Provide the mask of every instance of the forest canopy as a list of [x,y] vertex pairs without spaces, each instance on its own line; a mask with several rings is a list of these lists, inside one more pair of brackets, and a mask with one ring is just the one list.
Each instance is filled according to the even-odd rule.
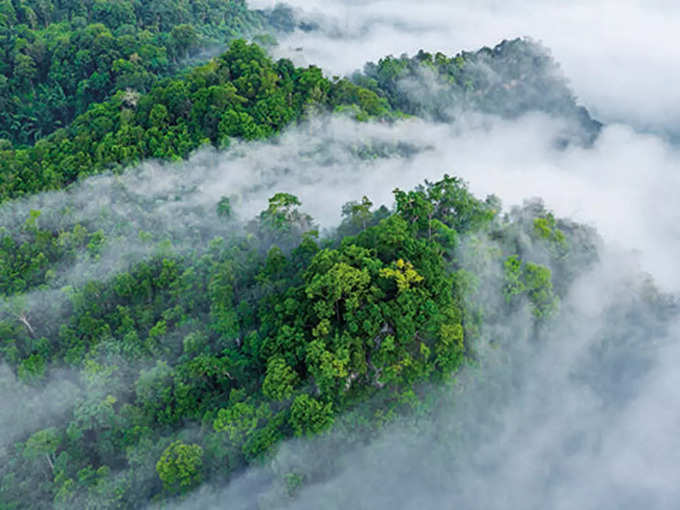
[[[177,503],[200,487],[227,485],[257,467],[265,473],[251,504],[260,510],[287,507],[302,489],[327,480],[340,466],[331,455],[306,470],[286,469],[272,460],[286,442],[325,441],[338,451],[366,443],[399,419],[417,425],[438,412],[434,388],[449,389],[453,399],[465,389],[458,376],[483,366],[490,351],[498,351],[499,364],[510,373],[514,362],[499,339],[521,321],[523,335],[538,349],[560,317],[573,284],[597,264],[601,241],[593,228],[556,216],[537,199],[505,211],[497,196],[475,197],[464,180],[439,168],[442,177],[403,189],[384,182],[390,203],[374,203],[368,190],[342,206],[339,224],[320,226],[295,189],[275,189],[257,214],[241,217],[245,192],[213,190],[194,200],[195,187],[212,187],[192,165],[201,154],[219,159],[284,143],[286,130],[314,130],[313,118],[340,118],[353,126],[391,127],[414,117],[433,123],[451,123],[471,112],[507,120],[533,112],[559,117],[565,126],[555,145],[587,149],[603,127],[578,103],[546,48],[528,39],[516,39],[474,52],[387,56],[346,77],[328,77],[317,65],[300,66],[267,53],[278,33],[300,29],[290,7],[253,11],[241,0],[0,0],[0,392],[7,402],[0,411],[0,509],[134,508]],[[678,305],[652,285],[629,289],[635,305],[611,313],[635,318],[637,330],[624,341],[603,327],[599,356],[615,381],[617,362],[641,348],[646,331],[663,330]],[[357,137],[346,150],[377,167],[395,154],[406,161],[416,150],[407,144],[385,147]],[[333,159],[332,150],[302,148],[299,160],[318,158],[320,171]],[[154,178],[180,181],[157,195],[143,188]],[[260,191],[274,185],[248,175]],[[286,160],[277,171],[291,173]]]
[[180,77],[161,80],[144,94],[128,89],[119,91],[108,101],[91,105],[68,126],[59,130],[28,148],[0,147],[0,201],[45,190],[62,188],[80,178],[109,170],[119,171],[132,164],[150,158],[173,160],[186,158],[193,151],[204,145],[227,147],[230,139],[253,140],[270,137],[308,112],[326,112],[343,107],[356,107],[350,112],[359,118],[388,117],[392,114],[386,102],[371,91],[358,87],[346,79],[328,80],[317,67],[299,68],[284,59],[275,62],[257,45],[238,40],[233,42],[227,52]]
[[143,2],[130,0],[64,1],[3,0],[0,4],[0,137],[16,145],[32,144],[59,128],[67,127],[75,117],[85,112],[91,104],[104,101],[117,92],[127,90],[142,94],[148,92],[160,79],[176,74],[203,50],[222,46],[232,38],[266,36],[272,29],[265,12],[249,10],[243,0],[189,2],[184,0]]
[[[569,266],[571,243],[560,222],[540,207],[516,219],[499,217],[497,200],[476,200],[459,179],[447,176],[409,191],[395,190],[395,209],[374,208],[368,199],[347,205],[343,224],[335,237],[320,238],[296,196],[279,192],[256,219],[244,223],[245,230],[199,244],[189,252],[167,251],[160,240],[158,254],[108,278],[89,280],[78,286],[50,289],[53,270],[79,250],[88,250],[94,258],[117,227],[92,233],[84,223],[56,231],[40,229],[40,214],[32,211],[19,238],[6,232],[2,240],[3,257],[2,292],[6,295],[0,322],[0,354],[14,374],[2,382],[28,391],[46,385],[62,369],[74,374],[69,393],[74,397],[65,407],[60,421],[4,446],[0,498],[4,506],[42,508],[98,505],[116,495],[107,505],[138,506],[154,498],[178,496],[206,480],[228,480],[269,454],[285,438],[317,435],[350,418],[364,424],[346,431],[348,441],[395,414],[425,412],[429,405],[424,397],[428,384],[446,380],[475,355],[474,343],[482,325],[480,311],[470,307],[467,297],[475,276],[462,267],[458,254],[463,237],[492,235],[501,243],[489,263],[498,268],[501,307],[529,306],[538,329],[557,311],[559,302],[550,268],[537,261],[546,256],[561,278],[575,278],[574,269]],[[228,202],[220,200],[214,214],[226,222],[239,221],[226,214]],[[36,293],[50,292],[50,301],[35,300]],[[40,489],[36,490],[32,473],[39,473]],[[192,423],[199,427],[189,434],[185,432]]]

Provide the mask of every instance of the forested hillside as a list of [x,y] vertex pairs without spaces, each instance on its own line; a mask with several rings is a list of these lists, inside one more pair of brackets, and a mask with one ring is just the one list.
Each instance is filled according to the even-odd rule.
[[493,48],[486,47],[476,52],[463,52],[449,57],[440,52],[433,54],[421,50],[416,56],[387,57],[376,63],[367,63],[362,73],[355,73],[352,78],[354,82],[376,92],[380,96],[386,98],[392,107],[409,114],[428,117],[440,121],[451,121],[468,110],[510,117],[516,117],[530,111],[541,111],[556,115],[572,122],[574,131],[570,135],[585,143],[592,142],[602,125],[592,118],[585,108],[578,106],[556,63],[545,48],[533,41],[525,39],[503,41]]
[[0,138],[15,144],[30,144],[61,127],[65,127],[93,103],[104,101],[118,91],[147,92],[162,78],[174,74],[184,66],[186,59],[205,49],[223,45],[230,39],[267,33],[271,28],[265,13],[249,10],[243,0],[189,2],[184,0],[156,2],[114,1],[4,0],[0,5]]
[[256,45],[238,41],[225,53],[177,78],[160,80],[146,94],[130,88],[119,91],[107,102],[89,104],[87,112],[77,117],[72,123],[28,148],[0,147],[0,201],[49,189],[59,189],[82,177],[110,169],[118,170],[146,158],[181,159],[203,145],[227,146],[230,138],[250,140],[270,137],[308,112],[316,114],[344,108],[360,120],[376,117],[388,119],[410,114],[448,122],[464,111],[475,111],[504,116],[518,116],[529,111],[542,111],[570,121],[561,142],[591,143],[601,126],[575,100],[561,79],[555,63],[543,48],[529,41],[515,40],[496,47],[450,57],[422,52],[414,58],[386,58],[377,65],[368,64],[364,75],[354,75],[353,80],[325,77],[318,67],[297,68],[288,60],[273,61]]
[[[296,67],[290,59],[275,59],[248,38],[273,43],[273,34],[296,29],[288,7],[254,12],[242,1],[0,0],[0,419],[0,509],[141,508],[180,504],[202,491],[244,482],[254,469],[259,473],[240,509],[294,508],[300,494],[333,478],[343,466],[332,453],[368,445],[394,423],[407,423],[416,430],[465,398],[467,377],[485,380],[484,368],[501,366],[504,379],[487,393],[501,401],[519,385],[521,362],[533,355],[515,348],[522,338],[537,354],[558,341],[557,331],[576,327],[573,293],[600,263],[604,245],[594,228],[555,215],[538,199],[508,210],[495,195],[476,197],[451,168],[422,169],[443,176],[408,188],[387,181],[344,204],[340,223],[327,224],[309,214],[293,186],[315,186],[346,151],[357,168],[330,179],[319,200],[389,164],[396,179],[415,154],[430,154],[438,140],[373,140],[374,129],[450,128],[468,114],[507,121],[535,114],[560,123],[551,148],[576,158],[592,148],[603,126],[578,103],[548,51],[529,39],[515,39],[473,52],[387,56],[348,77],[329,77],[317,66]],[[646,366],[648,336],[667,332],[679,306],[649,279],[639,285],[637,275],[624,285],[626,301],[609,307],[590,356],[580,364],[579,383],[605,395],[609,387],[631,394]],[[255,155],[326,128],[330,131],[265,173],[218,179],[259,165]],[[453,457],[469,438],[459,421],[434,433],[437,455]],[[323,445],[313,462],[283,461],[276,454],[288,444]],[[349,508],[355,500],[341,490],[322,508]],[[286,180],[300,165],[311,160],[318,175]],[[393,192],[388,203],[373,203],[370,191]],[[343,130],[356,132],[340,150],[327,139],[346,136]],[[492,466],[472,458],[470,462],[483,472]],[[259,204],[255,194],[270,191],[268,202]],[[636,368],[622,376],[623,359]],[[446,472],[432,478],[447,486]],[[262,210],[244,217],[254,203]],[[578,435],[567,446],[578,449]]]
[[328,80],[317,67],[297,68],[288,60],[272,61],[259,46],[238,40],[222,55],[176,79],[169,78],[159,82],[144,94],[131,90],[120,91],[110,100],[92,105],[69,126],[38,142],[32,148],[0,150],[0,199],[6,199],[49,189],[59,189],[84,176],[95,174],[107,169],[118,170],[146,158],[181,159],[203,145],[228,146],[230,138],[253,140],[272,136],[307,112],[328,112],[342,106],[356,106],[354,114],[362,118],[373,116],[389,117],[390,111],[386,101],[346,80]]
[[[4,305],[0,327],[2,356],[16,374],[3,382],[20,393],[50,382],[61,369],[71,373],[61,420],[6,448],[2,471],[2,499],[10,507],[137,506],[156,497],[182,494],[206,480],[228,479],[267,453],[283,438],[319,434],[350,409],[356,424],[349,428],[347,440],[397,413],[427,411],[423,392],[429,382],[444,381],[473,353],[483,311],[467,308],[465,297],[476,277],[462,268],[455,253],[463,236],[494,236],[504,249],[491,255],[501,274],[507,308],[528,302],[538,329],[560,306],[549,268],[535,261],[546,257],[558,270],[564,288],[578,269],[569,266],[569,252],[581,263],[582,240],[576,247],[551,215],[539,208],[519,221],[499,218],[494,199],[482,203],[470,195],[461,181],[448,177],[412,191],[395,191],[396,210],[373,209],[369,200],[347,204],[341,236],[319,239],[312,218],[302,212],[294,195],[278,193],[255,220],[245,223],[245,233],[195,240],[195,250],[181,254],[160,242],[157,254],[121,273],[49,293],[48,303],[39,296],[50,287],[55,268],[81,249],[96,258],[115,231],[90,232],[85,224],[57,232],[40,229],[41,216],[31,213],[22,231],[4,237],[3,291],[11,296]],[[215,205],[215,214],[234,230],[228,198]],[[23,408],[20,415],[41,414],[41,409]],[[198,427],[186,435],[191,422]],[[591,247],[585,258],[595,257]]]

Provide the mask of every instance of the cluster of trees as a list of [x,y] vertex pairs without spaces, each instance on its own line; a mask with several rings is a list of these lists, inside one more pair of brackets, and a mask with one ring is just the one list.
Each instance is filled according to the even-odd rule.
[[3,0],[0,4],[0,139],[13,144],[31,144],[60,127],[66,127],[78,115],[85,112],[90,104],[103,101],[119,90],[131,90],[140,93],[148,92],[157,81],[180,70],[183,62],[203,48],[224,43],[232,38],[271,31],[267,16],[263,12],[249,10],[243,0],[189,2],[185,0],[143,2],[134,0]]
[[410,114],[442,121],[450,121],[466,109],[514,118],[529,111],[541,111],[572,120],[578,132],[569,134],[581,142],[590,142],[600,130],[601,124],[591,118],[587,110],[578,105],[556,63],[546,48],[528,39],[505,40],[493,48],[486,47],[474,52],[463,52],[451,57],[439,52],[435,54],[422,51],[412,57],[403,55],[398,58],[391,56],[365,65],[363,72],[354,74],[352,78],[354,82],[375,92],[386,99],[394,109]]
[[33,209],[19,232],[10,232],[4,227],[0,227],[0,295],[11,295],[49,284],[54,277],[59,266],[68,266],[76,260],[78,254],[85,251],[91,256],[96,256],[103,241],[102,231],[90,232],[82,225],[76,224],[73,228],[55,231],[40,228],[38,222],[41,212]]
[[233,42],[227,52],[181,77],[162,79],[144,94],[131,90],[120,90],[110,100],[92,105],[69,126],[58,130],[29,148],[0,147],[0,201],[45,190],[62,188],[80,177],[94,174],[106,169],[119,169],[146,158],[181,159],[203,145],[227,146],[232,138],[254,140],[273,135],[308,111],[325,111],[345,107],[361,118],[390,116],[390,110],[385,100],[345,79],[328,80],[317,67],[297,68],[287,59],[272,61],[259,46],[239,40]]
[[[41,230],[37,211],[28,215],[22,236],[5,234],[1,242],[19,254],[0,269],[5,297],[0,324],[0,359],[11,366],[15,383],[40,389],[66,370],[80,391],[64,412],[0,451],[0,506],[11,508],[131,507],[188,492],[205,480],[224,481],[270,453],[276,444],[286,437],[319,435],[332,427],[339,414],[354,411],[356,425],[345,429],[349,441],[362,428],[379,426],[396,413],[426,410],[425,387],[431,382],[447,380],[474,351],[474,341],[481,328],[482,312],[469,306],[467,297],[482,276],[461,269],[461,236],[495,237],[503,248],[488,253],[502,307],[530,306],[538,328],[557,310],[558,300],[547,265],[570,259],[569,236],[544,209],[501,219],[497,199],[476,200],[459,179],[447,177],[409,191],[395,190],[395,209],[373,209],[368,197],[343,207],[345,218],[336,235],[321,240],[295,196],[279,192],[257,218],[244,224],[245,232],[215,238],[187,253],[169,252],[137,263],[127,271],[54,291],[46,302],[34,296],[51,287],[46,275],[79,249],[96,250],[112,233],[92,231],[82,224],[55,231]],[[227,198],[216,204],[216,214],[225,222],[235,221]]]

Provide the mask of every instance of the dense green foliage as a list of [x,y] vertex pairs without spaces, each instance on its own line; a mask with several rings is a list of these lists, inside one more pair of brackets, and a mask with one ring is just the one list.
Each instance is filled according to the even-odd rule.
[[[6,447],[0,472],[0,504],[13,508],[137,506],[151,499],[184,493],[203,480],[224,480],[266,455],[283,437],[316,435],[332,427],[337,417],[350,410],[363,426],[379,424],[394,414],[423,409],[426,383],[448,379],[473,352],[482,316],[464,303],[477,277],[461,268],[460,236],[494,236],[503,248],[488,255],[498,268],[498,288],[510,289],[505,307],[530,306],[538,328],[556,310],[558,297],[554,294],[550,270],[537,260],[554,261],[569,253],[551,254],[549,240],[533,226],[544,219],[558,238],[567,243],[553,217],[536,210],[527,221],[497,217],[498,202],[475,200],[458,179],[448,177],[407,192],[395,190],[396,208],[372,210],[368,199],[346,205],[341,234],[321,241],[293,195],[278,193],[257,219],[247,223],[247,232],[200,242],[189,252],[175,252],[159,245],[159,254],[107,279],[91,279],[75,287],[55,288],[46,275],[86,245],[94,258],[114,231],[91,233],[87,225],[64,226],[62,231],[41,231],[37,212],[31,213],[20,236],[5,235],[5,244],[23,256],[2,269],[7,299],[0,324],[0,357],[13,367],[17,384],[38,388],[48,384],[63,368],[71,372],[76,397],[65,408],[59,421],[47,420],[29,437]],[[216,204],[216,216],[234,222],[224,214],[226,200]],[[40,473],[40,487],[27,481],[34,472]],[[49,301],[38,299],[35,290],[50,295]],[[508,271],[508,259],[518,270]]]
[[15,144],[30,144],[61,127],[66,127],[78,115],[85,112],[90,104],[103,101],[118,91],[125,90],[146,93],[161,78],[178,71],[183,61],[210,45],[223,44],[231,38],[254,34],[269,29],[265,13],[248,10],[243,0],[189,2],[185,0],[159,1],[111,0],[14,0],[5,0],[0,3],[0,138]]
[[259,46],[236,40],[225,54],[193,70],[184,77],[159,81],[145,95],[129,90],[119,91],[108,101],[93,105],[70,125],[41,140],[32,147],[22,149],[0,148],[0,200],[66,186],[81,177],[94,174],[106,169],[119,169],[146,158],[180,159],[188,156],[190,152],[206,144],[226,146],[231,138],[254,140],[273,135],[308,111],[325,111],[345,105],[354,106],[353,113],[362,118],[387,115],[389,110],[385,101],[372,92],[356,86],[346,80],[328,80],[317,67],[297,68],[288,60],[272,61]]

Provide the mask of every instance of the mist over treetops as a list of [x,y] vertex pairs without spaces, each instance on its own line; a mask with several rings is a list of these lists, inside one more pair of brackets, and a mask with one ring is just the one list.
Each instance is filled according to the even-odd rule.
[[[629,503],[667,509],[680,499],[674,480],[674,360],[678,360],[677,330],[676,213],[668,190],[676,189],[679,155],[669,128],[643,131],[641,121],[599,118],[592,111],[611,111],[587,96],[545,42],[509,29],[485,44],[448,51],[440,18],[483,20],[495,7],[427,4],[421,14],[392,12],[377,1],[354,8],[342,0],[324,10],[310,0],[281,4],[235,0],[0,0],[0,508],[244,508],[543,508],[624,508]],[[361,61],[351,72],[335,73],[335,62],[309,61],[311,55],[343,56]],[[376,41],[396,49],[379,57],[352,53],[358,41]],[[394,34],[440,42],[405,54]],[[509,28],[515,21],[515,4],[496,9]]]

